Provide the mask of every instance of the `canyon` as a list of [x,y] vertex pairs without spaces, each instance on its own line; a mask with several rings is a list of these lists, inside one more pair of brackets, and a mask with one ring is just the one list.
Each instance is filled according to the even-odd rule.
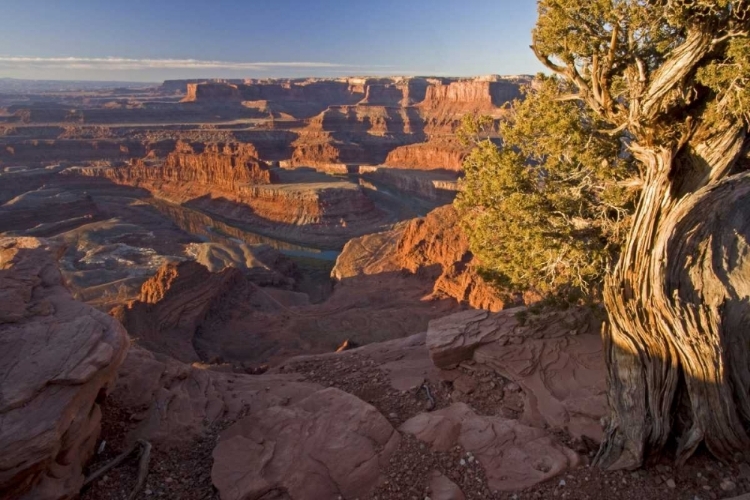
[[[472,253],[452,201],[461,188],[462,162],[469,150],[455,135],[464,115],[490,115],[496,126],[509,116],[508,104],[533,83],[530,76],[492,76],[473,78],[437,77],[167,80],[160,85],[17,85],[0,88],[0,479],[2,498],[110,500],[128,498],[140,478],[139,460],[147,462],[148,473],[139,491],[143,498],[300,500],[429,498],[449,500],[571,497],[575,488],[613,499],[627,498],[626,483],[659,498],[680,499],[659,472],[612,476],[586,468],[602,437],[607,410],[603,349],[599,333],[604,313],[596,306],[546,310],[530,290],[502,290],[482,279],[482,265]],[[711,481],[743,473],[739,464],[711,465]],[[687,483],[699,469],[668,473]],[[124,461],[98,476],[96,471],[122,454]],[[702,484],[691,484],[684,492],[703,494]],[[750,476],[740,486],[750,491]]]

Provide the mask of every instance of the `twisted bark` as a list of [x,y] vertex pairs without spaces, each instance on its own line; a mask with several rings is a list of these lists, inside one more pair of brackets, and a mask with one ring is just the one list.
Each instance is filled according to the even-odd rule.
[[617,266],[606,282],[604,299],[610,321],[604,332],[607,361],[611,416],[605,440],[594,462],[607,469],[639,468],[648,454],[660,451],[672,436],[677,439],[677,461],[684,462],[703,441],[716,456],[725,458],[738,451],[750,450],[750,441],[744,426],[750,423],[750,377],[747,348],[750,329],[740,318],[750,318],[750,282],[747,278],[750,261],[750,175],[742,174],[728,176],[742,151],[745,130],[741,123],[726,122],[711,133],[696,134],[707,138],[678,152],[666,149],[633,148],[647,175],[631,231]]

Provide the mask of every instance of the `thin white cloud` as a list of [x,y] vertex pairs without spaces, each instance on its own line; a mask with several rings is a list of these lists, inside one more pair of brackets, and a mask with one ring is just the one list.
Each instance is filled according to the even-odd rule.
[[138,59],[114,57],[94,58],[72,57],[36,57],[0,56],[0,68],[76,69],[121,70],[174,69],[213,69],[255,71],[265,71],[277,68],[324,69],[343,68],[364,68],[377,66],[361,66],[322,62],[243,62],[189,59]]

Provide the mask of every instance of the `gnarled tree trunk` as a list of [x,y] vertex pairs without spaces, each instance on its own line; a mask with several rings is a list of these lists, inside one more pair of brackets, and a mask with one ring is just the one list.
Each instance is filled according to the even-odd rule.
[[634,146],[633,151],[647,176],[629,235],[617,265],[605,284],[605,303],[610,319],[604,331],[611,415],[606,438],[595,461],[605,469],[638,468],[649,454],[660,451],[672,436],[676,438],[678,463],[686,460],[703,441],[717,457],[727,457],[736,452],[750,450],[750,438],[746,432],[750,416],[750,175],[733,171],[745,146],[746,132],[741,122],[725,122],[708,132],[693,134],[704,139],[675,151]]

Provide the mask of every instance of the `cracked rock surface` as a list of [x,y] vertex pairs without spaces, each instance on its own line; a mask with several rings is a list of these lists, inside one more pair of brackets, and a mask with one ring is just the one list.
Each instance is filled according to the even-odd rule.
[[318,392],[290,406],[269,408],[254,414],[238,422],[223,433],[213,453],[214,463],[212,471],[213,482],[224,500],[239,500],[249,498],[261,498],[270,493],[285,493],[296,500],[313,500],[327,498],[357,498],[368,494],[381,478],[381,468],[398,447],[400,436],[391,425],[374,407],[351,395],[334,388],[329,388]]
[[98,403],[101,395],[112,382],[128,348],[127,334],[122,326],[109,316],[73,299],[63,282],[55,258],[59,249],[49,247],[45,241],[33,238],[2,238],[0,246],[0,498],[48,500],[70,498],[77,494],[83,481],[83,466],[92,454],[100,431],[101,411]]

